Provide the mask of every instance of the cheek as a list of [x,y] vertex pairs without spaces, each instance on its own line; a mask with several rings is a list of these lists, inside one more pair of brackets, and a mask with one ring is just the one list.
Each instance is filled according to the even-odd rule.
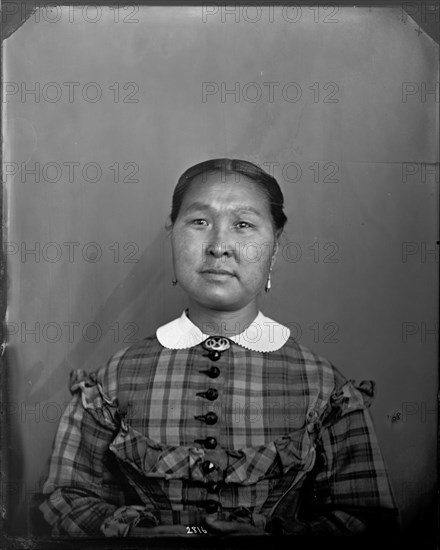
[[269,268],[271,262],[273,247],[269,243],[270,243],[269,239],[256,242],[257,241],[250,242],[241,247],[240,254],[240,259],[244,269],[248,270],[256,275],[259,271],[263,276]]
[[254,291],[261,288],[265,284],[269,272],[270,260],[265,256],[258,261],[252,261],[246,260],[242,261],[240,266],[241,278],[241,283],[250,290]]
[[174,263],[178,267],[186,267],[190,265],[194,266],[197,262],[199,257],[201,257],[201,245],[196,238],[185,233],[186,232],[181,232],[173,236],[172,241],[172,251]]

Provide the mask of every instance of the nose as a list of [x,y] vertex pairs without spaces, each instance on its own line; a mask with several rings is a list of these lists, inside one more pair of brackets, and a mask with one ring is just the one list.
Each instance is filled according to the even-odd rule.
[[223,257],[228,257],[232,256],[232,249],[227,247],[226,242],[208,242],[205,248],[206,252],[208,256],[216,257],[215,258],[219,259]]
[[218,226],[213,229],[211,235],[212,239],[205,247],[205,251],[207,256],[211,256],[218,259],[223,258],[227,258],[233,255],[234,249],[234,245],[231,233],[226,229]]

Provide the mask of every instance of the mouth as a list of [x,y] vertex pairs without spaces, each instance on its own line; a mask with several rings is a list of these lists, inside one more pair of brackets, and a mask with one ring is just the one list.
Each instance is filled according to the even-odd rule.
[[202,274],[206,274],[211,275],[218,276],[235,277],[234,273],[231,272],[226,270],[220,269],[206,269],[201,271]]

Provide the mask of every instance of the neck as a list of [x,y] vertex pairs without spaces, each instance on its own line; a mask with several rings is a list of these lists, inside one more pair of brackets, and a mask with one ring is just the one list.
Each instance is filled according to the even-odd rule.
[[246,330],[256,317],[258,313],[258,307],[255,300],[241,309],[236,311],[222,311],[212,309],[205,307],[190,299],[189,305],[188,316],[192,322],[204,333],[210,335],[234,336]]

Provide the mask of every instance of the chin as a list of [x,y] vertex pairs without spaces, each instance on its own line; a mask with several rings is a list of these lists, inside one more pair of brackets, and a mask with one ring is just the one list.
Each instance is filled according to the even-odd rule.
[[233,299],[230,294],[226,295],[223,292],[218,294],[213,295],[212,293],[200,295],[192,294],[191,297],[202,306],[216,310],[233,310],[237,309],[237,306],[240,307],[240,301]]

